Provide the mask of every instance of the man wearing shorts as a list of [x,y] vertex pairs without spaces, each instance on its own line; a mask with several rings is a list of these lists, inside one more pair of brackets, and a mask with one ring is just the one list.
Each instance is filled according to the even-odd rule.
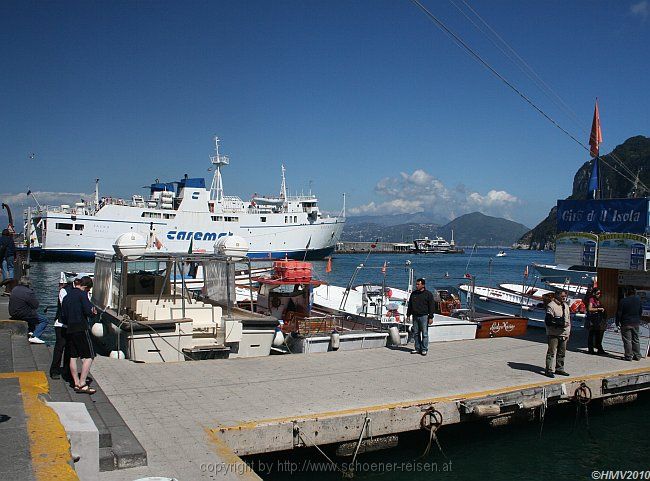
[[[79,393],[94,394],[96,391],[87,385],[87,378],[95,355],[89,333],[89,326],[88,319],[91,315],[96,314],[96,310],[89,301],[88,294],[93,284],[91,279],[87,276],[74,280],[74,287],[63,299],[61,311],[62,323],[67,325],[66,340],[66,349],[69,349],[70,359],[70,371],[74,384],[74,390]],[[82,359],[82,369],[79,375],[77,371],[77,358]]]

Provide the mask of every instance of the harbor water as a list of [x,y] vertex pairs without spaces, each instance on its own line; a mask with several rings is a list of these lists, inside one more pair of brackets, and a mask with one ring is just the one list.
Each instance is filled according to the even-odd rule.
[[[495,257],[500,249],[477,248],[473,253],[469,247],[464,254],[341,254],[333,256],[331,273],[326,273],[326,261],[312,261],[314,277],[339,286],[346,286],[355,268],[362,263],[371,269],[362,270],[354,284],[366,282],[381,284],[384,276],[380,269],[386,264],[386,285],[403,289],[407,288],[407,271],[404,267],[406,262],[410,262],[416,278],[421,277],[427,279],[427,287],[445,288],[469,281],[463,277],[468,273],[475,277],[477,285],[496,285],[504,282],[523,283],[526,266],[530,266],[528,281],[535,282],[533,263],[553,264],[553,253],[549,251],[537,251],[509,250],[506,257]],[[41,304],[41,311],[50,306],[46,315],[52,319],[56,310],[56,301],[60,272],[93,272],[93,262],[32,262],[30,275],[35,290]],[[49,342],[54,342],[54,332],[51,325],[42,338]]]
[[[489,475],[496,479],[607,479],[600,472],[633,471],[639,472],[634,479],[650,479],[650,464],[647,452],[647,437],[650,424],[646,417],[650,404],[650,397],[646,395],[633,403],[604,409],[590,405],[587,416],[583,413],[577,418],[575,405],[549,410],[544,420],[496,428],[477,423],[441,428],[438,435],[442,452],[434,442],[427,456],[421,457],[429,440],[428,435],[422,432],[401,435],[398,447],[387,451],[360,454],[356,460],[355,479],[390,480],[476,480]],[[494,285],[505,282],[523,283],[526,266],[530,266],[528,282],[535,282],[533,263],[553,263],[553,252],[510,250],[505,257],[495,257],[499,249],[478,249],[472,254],[468,248],[466,254],[450,255],[361,254],[334,255],[331,273],[326,273],[326,261],[313,262],[314,276],[335,285],[346,285],[356,266],[361,263],[374,268],[363,272],[355,283],[368,282],[381,284],[383,275],[381,267],[386,265],[386,285],[406,289],[407,272],[403,267],[410,260],[416,277],[426,278],[428,287],[458,286],[467,272],[475,277],[478,285]],[[290,474],[294,479],[325,480],[340,480],[342,474],[315,449],[303,449],[288,453],[275,453],[247,458],[252,467],[264,480],[286,479]],[[93,263],[33,262],[31,271],[34,287],[43,307],[56,305],[57,283],[61,271],[92,272]],[[352,459],[336,457],[333,449],[325,448],[325,453],[341,467]],[[50,342],[54,339],[51,326],[43,337]],[[51,320],[56,310],[52,306],[47,313]],[[436,382],[432,379],[421,382]]]

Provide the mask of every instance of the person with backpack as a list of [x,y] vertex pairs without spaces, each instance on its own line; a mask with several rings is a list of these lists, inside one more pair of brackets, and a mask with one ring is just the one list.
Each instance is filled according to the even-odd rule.
[[566,291],[561,291],[557,296],[552,293],[544,294],[543,301],[546,309],[545,322],[546,326],[548,349],[547,348],[545,375],[553,379],[555,375],[570,376],[564,368],[566,349],[567,344],[570,334],[571,327],[570,316],[570,308],[567,301],[568,295]]

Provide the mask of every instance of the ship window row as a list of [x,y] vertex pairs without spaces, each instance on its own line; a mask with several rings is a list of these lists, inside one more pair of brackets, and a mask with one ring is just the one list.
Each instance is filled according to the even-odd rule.
[[161,213],[151,212],[143,212],[141,215],[141,217],[148,218],[162,218],[162,214]]
[[292,223],[297,223],[297,216],[285,216],[284,221],[286,222],[284,223],[289,223],[294,222]]
[[57,230],[73,230],[80,231],[84,229],[84,225],[82,224],[76,224],[76,225],[69,223],[56,223],[55,227],[56,227]]
[[212,221],[217,221],[234,222],[238,222],[238,217],[226,216],[213,216],[215,215],[211,216]]

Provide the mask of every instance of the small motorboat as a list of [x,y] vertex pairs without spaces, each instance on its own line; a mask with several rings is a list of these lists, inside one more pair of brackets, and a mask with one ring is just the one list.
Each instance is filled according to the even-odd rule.
[[538,272],[543,281],[549,282],[562,283],[581,285],[592,283],[596,275],[596,268],[592,266],[572,265],[571,266],[558,264],[559,265],[550,265],[533,263],[533,266]]
[[496,254],[496,257],[503,257],[507,256],[506,252],[502,250],[500,251]]
[[[473,286],[465,284],[458,287],[467,296],[467,305],[473,305],[475,310],[488,313],[495,315],[518,316],[527,318],[529,326],[540,327],[544,327],[545,309],[541,301],[530,296],[495,288],[482,286]],[[569,302],[572,312],[572,326],[577,328],[582,327],[584,314],[579,313],[579,304],[580,300],[570,299]]]

